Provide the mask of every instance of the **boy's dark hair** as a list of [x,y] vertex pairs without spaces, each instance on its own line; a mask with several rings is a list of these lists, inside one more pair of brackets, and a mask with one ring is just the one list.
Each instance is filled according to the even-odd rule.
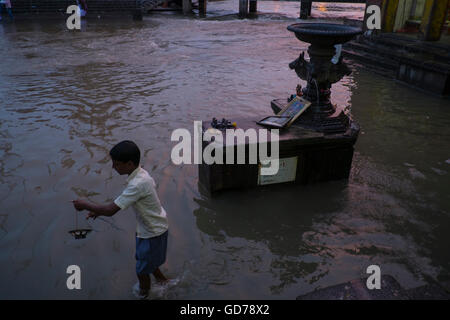
[[117,144],[111,149],[109,153],[112,159],[117,161],[124,162],[132,161],[136,166],[138,166],[140,162],[140,151],[138,147],[133,141],[126,140]]

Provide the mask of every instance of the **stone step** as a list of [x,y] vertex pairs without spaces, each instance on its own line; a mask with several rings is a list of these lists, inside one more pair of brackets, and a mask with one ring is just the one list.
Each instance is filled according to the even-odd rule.
[[345,44],[342,51],[344,56],[350,59],[361,61],[364,65],[378,73],[397,79],[416,87],[422,89],[444,96],[450,95],[450,57],[450,50],[441,50],[449,46],[430,44],[414,39],[405,38],[405,36],[386,36],[383,34],[375,36],[364,36]]
[[[409,48],[414,48],[414,46],[417,50],[421,50],[430,51],[436,53],[440,53],[449,57],[450,53],[449,51],[448,53],[449,45],[444,42],[439,42],[423,41],[419,39],[417,35],[413,36],[408,36],[404,35],[402,36],[396,33],[382,33],[377,37],[376,41],[380,41],[389,45],[400,45],[405,46]],[[438,50],[438,52],[435,51]]]
[[[376,51],[378,55],[382,53],[383,59],[377,58],[378,63],[387,68],[396,68],[400,59],[397,52],[393,51],[392,49],[386,48],[377,47]],[[349,42],[344,45],[344,50],[346,50],[368,55],[372,57],[374,56],[374,47],[370,45],[357,42]]]
[[423,51],[418,51],[414,52],[411,48],[407,49],[403,46],[395,47],[388,47],[384,45],[381,45],[376,42],[370,42],[366,40],[362,42],[354,41],[349,42],[344,45],[344,48],[350,48],[354,51],[359,52],[366,52],[374,54],[375,53],[382,57],[382,61],[386,60],[388,64],[392,61],[396,61],[397,64],[403,62],[419,65],[426,65],[432,68],[435,66],[435,70],[450,70],[450,59],[439,54],[424,53]]
[[450,47],[447,45],[436,43],[424,42],[414,38],[400,37],[398,35],[386,34],[383,34],[371,37],[359,37],[358,42],[372,47],[381,48],[379,50],[388,49],[402,53],[410,53],[416,55],[422,55],[424,58],[433,60],[444,63],[449,63],[450,59]]
[[450,74],[450,61],[445,61],[435,60],[431,58],[404,52],[395,51],[387,49],[383,49],[379,47],[375,47],[358,43],[351,42],[345,45],[343,51],[345,53],[366,62],[373,62],[382,67],[390,69],[396,69],[399,65],[404,64],[412,65],[422,69],[444,74]]
[[352,60],[354,65],[354,62],[362,62],[362,64],[355,63],[358,65],[356,66],[361,66],[366,68],[376,73],[386,77],[395,78],[397,73],[398,65],[393,61],[388,62],[384,61],[380,61],[379,57],[375,55],[365,52],[363,53],[348,49],[343,49],[342,52],[345,60]]

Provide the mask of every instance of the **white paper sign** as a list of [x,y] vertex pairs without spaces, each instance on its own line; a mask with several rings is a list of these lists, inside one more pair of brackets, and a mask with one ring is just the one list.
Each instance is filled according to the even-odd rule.
[[[261,175],[261,167],[263,166],[260,162],[258,173],[258,185],[263,185],[295,181],[296,177],[296,173],[297,163],[298,157],[292,157],[286,158],[279,159],[279,170],[277,174],[273,175]],[[267,164],[268,167],[271,164]]]

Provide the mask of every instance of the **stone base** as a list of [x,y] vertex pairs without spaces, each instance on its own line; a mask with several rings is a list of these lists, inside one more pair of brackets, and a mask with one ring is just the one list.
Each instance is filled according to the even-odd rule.
[[[294,176],[293,180],[285,183],[306,184],[348,178],[350,172],[354,147],[360,129],[348,129],[345,133],[335,134],[325,134],[296,126],[292,126],[279,132],[279,155],[280,161],[287,158],[296,158],[296,165],[290,160]],[[261,183],[260,168],[260,160],[258,155],[258,164],[248,164],[249,145],[247,141],[245,146],[246,164],[214,164],[210,165],[204,164],[199,165],[199,181],[203,191],[211,193],[222,190],[250,187],[255,187],[271,183],[266,178]],[[245,130],[250,128],[259,129],[265,129],[265,127],[258,125],[254,119],[228,119],[237,123],[237,128]],[[210,127],[210,121],[203,121],[203,131]],[[235,157],[237,153],[237,145],[233,145]],[[225,129],[223,130],[224,142],[226,139]],[[203,150],[209,144],[204,142]],[[274,177],[274,182],[278,179]]]
[[142,21],[143,19],[143,15],[142,10],[138,9],[134,10],[132,14],[133,20],[138,21]]
[[[342,111],[335,112],[324,119],[316,119],[309,109],[304,112],[291,126],[298,126],[303,128],[321,132],[326,134],[341,133],[345,133],[350,124],[350,120],[348,116]],[[271,101],[271,107],[275,114],[277,114],[287,106],[288,102],[284,99],[276,99]]]

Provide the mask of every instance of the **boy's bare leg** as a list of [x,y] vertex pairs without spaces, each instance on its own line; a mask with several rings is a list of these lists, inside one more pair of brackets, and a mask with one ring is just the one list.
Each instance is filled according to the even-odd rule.
[[169,279],[165,277],[162,273],[158,267],[153,273],[154,276],[157,281],[161,282],[165,282],[169,280]]
[[139,280],[140,294],[142,295],[146,295],[149,293],[151,285],[151,282],[150,275],[145,274],[139,275],[139,274],[137,275]]

